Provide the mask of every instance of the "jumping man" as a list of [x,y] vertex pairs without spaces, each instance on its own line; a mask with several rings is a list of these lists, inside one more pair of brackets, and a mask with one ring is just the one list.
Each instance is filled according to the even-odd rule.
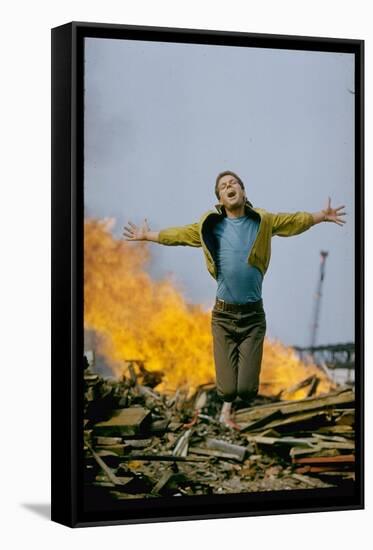
[[219,420],[227,427],[236,428],[231,411],[232,402],[238,397],[249,402],[258,392],[264,338],[266,330],[266,321],[262,298],[262,282],[269,265],[271,250],[271,238],[276,235],[286,237],[300,234],[319,222],[333,222],[343,227],[344,206],[332,209],[330,197],[325,209],[315,213],[303,212],[274,214],[260,208],[255,208],[247,199],[243,182],[238,175],[230,171],[225,171],[216,176],[215,193],[219,202],[215,211],[210,211],[203,215],[199,222],[179,227],[172,227],[156,232],[151,230],[146,219],[141,227],[130,222],[124,229],[125,240],[134,241],[145,240],[167,245],[178,245],[202,247],[208,270],[217,282],[217,297],[212,313],[212,329],[217,391],[224,402]]

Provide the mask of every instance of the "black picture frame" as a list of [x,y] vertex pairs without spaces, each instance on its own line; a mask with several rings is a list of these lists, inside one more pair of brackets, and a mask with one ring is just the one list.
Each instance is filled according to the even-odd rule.
[[[219,31],[73,22],[52,29],[52,340],[52,520],[71,527],[199,519],[360,509],[364,507],[364,227],[364,42],[360,40],[273,35]],[[356,480],[354,486],[313,490],[281,491],[264,493],[191,496],[183,498],[164,497],[158,500],[133,499],[114,504],[110,501],[92,502],[89,509],[83,503],[83,372],[80,367],[83,356],[83,304],[84,134],[84,39],[88,37],[236,46],[350,53],[355,56],[355,170],[356,225],[355,230],[355,332],[356,354]]]

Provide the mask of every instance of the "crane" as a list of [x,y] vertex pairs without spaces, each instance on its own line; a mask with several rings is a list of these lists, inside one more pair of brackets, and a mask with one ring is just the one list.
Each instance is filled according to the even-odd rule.
[[326,259],[328,255],[328,251],[320,250],[320,270],[315,299],[312,328],[311,333],[311,349],[315,347],[319,322],[320,311],[322,294],[322,288],[325,275],[325,269]]

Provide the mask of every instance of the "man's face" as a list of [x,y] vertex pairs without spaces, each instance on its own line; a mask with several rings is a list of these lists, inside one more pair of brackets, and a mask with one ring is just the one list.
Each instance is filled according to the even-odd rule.
[[219,181],[217,189],[219,194],[219,203],[229,210],[233,210],[240,207],[245,204],[246,198],[245,192],[242,188],[238,180],[234,176],[230,175],[224,175]]

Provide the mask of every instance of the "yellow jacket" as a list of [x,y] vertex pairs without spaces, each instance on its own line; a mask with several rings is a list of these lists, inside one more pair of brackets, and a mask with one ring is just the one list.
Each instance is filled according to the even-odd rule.
[[[248,262],[253,266],[258,268],[264,276],[268,268],[271,254],[271,238],[276,235],[285,237],[297,235],[309,229],[313,224],[313,215],[307,212],[283,213],[272,213],[260,208],[255,208],[247,201],[245,207],[247,215],[256,218],[259,222],[258,232],[248,257]],[[213,257],[212,226],[225,216],[224,208],[217,204],[216,211],[209,211],[202,216],[199,222],[183,226],[166,228],[159,232],[159,243],[166,245],[180,245],[196,247],[202,247],[209,273],[216,279],[217,275],[216,265]]]

